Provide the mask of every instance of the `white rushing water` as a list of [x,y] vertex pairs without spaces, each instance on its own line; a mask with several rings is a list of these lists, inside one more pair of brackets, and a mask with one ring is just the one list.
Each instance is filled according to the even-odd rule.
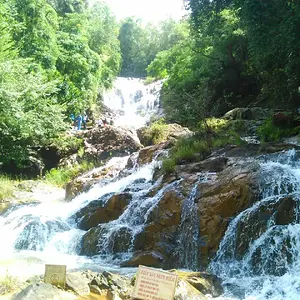
[[[136,170],[127,176],[119,178],[112,178],[110,182],[102,184],[101,181],[86,193],[81,194],[72,201],[68,203],[62,201],[43,198],[39,204],[31,204],[15,206],[7,210],[4,214],[0,216],[0,236],[3,242],[1,249],[0,264],[0,269],[3,276],[8,270],[9,274],[28,276],[34,274],[39,274],[43,273],[45,263],[54,264],[66,264],[69,269],[78,269],[89,268],[94,269],[119,270],[117,265],[108,264],[103,260],[95,258],[93,259],[78,255],[77,250],[83,235],[86,232],[78,229],[72,217],[76,212],[94,200],[108,193],[118,193],[129,187],[133,187],[136,180],[142,178],[145,183],[145,190],[149,189],[149,183],[152,178],[153,168],[153,163],[142,168]],[[113,159],[110,165],[116,164],[125,167],[128,157]]]
[[260,188],[261,200],[240,214],[231,222],[219,248],[216,258],[210,267],[211,271],[223,279],[226,292],[220,299],[275,300],[293,300],[300,299],[300,211],[300,169],[299,152],[292,150],[279,154],[267,156],[261,160]]
[[162,85],[162,81],[159,81],[146,85],[144,80],[136,78],[128,78],[118,77],[115,82],[112,89],[104,94],[104,104],[114,111],[117,115],[117,120],[115,121],[115,125],[120,126],[129,126],[137,129],[145,125],[150,119],[154,115],[159,111],[159,102],[160,92]]

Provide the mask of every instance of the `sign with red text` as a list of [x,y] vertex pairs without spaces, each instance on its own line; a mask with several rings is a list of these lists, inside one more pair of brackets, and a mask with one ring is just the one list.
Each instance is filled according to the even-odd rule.
[[139,266],[137,275],[133,294],[133,298],[144,300],[173,300],[174,298],[178,275],[176,274],[147,267],[143,266]]

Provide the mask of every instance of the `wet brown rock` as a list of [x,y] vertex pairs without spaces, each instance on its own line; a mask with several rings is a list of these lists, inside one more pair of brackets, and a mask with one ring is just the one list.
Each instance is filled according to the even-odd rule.
[[160,253],[156,251],[140,251],[142,252],[138,252],[134,253],[132,258],[126,261],[121,264],[122,267],[137,267],[140,265],[155,267],[161,267],[165,259],[165,257]]
[[99,241],[100,237],[103,233],[103,229],[100,227],[95,227],[91,229],[86,233],[85,233],[83,237],[82,237],[80,250],[79,253],[80,255],[93,256],[99,254],[100,248],[98,244],[99,244]]
[[220,172],[225,168],[228,161],[228,158],[224,157],[213,157],[203,161],[195,163],[183,165],[179,165],[176,169],[177,175],[181,177],[181,174],[186,173],[190,174],[194,173],[203,172]]
[[[115,220],[123,213],[132,198],[132,195],[128,193],[123,193],[114,195],[104,203],[100,203],[98,208],[96,202],[92,203],[82,210],[86,211],[86,214],[82,216],[79,222],[78,226],[80,229],[87,230],[100,224],[107,223],[110,221]],[[78,216],[83,214],[79,211]]]
[[96,128],[87,132],[85,135],[85,157],[89,160],[99,161],[104,160],[111,157],[118,156],[125,156],[129,154],[137,151],[142,148],[142,146],[134,132],[128,129],[122,128],[121,127],[105,126],[106,127]]
[[259,207],[255,210],[248,213],[239,223],[237,227],[237,247],[236,251],[237,257],[243,257],[248,250],[251,243],[265,233],[269,226],[268,225],[271,219],[274,220],[274,225],[287,225],[295,222],[295,210],[297,203],[293,198],[289,197],[285,197],[276,201],[272,201],[264,203],[261,203]]
[[65,191],[65,200],[68,201],[72,200],[76,196],[81,193],[86,192],[95,184],[101,181],[106,181],[110,179],[114,176],[115,176],[115,173],[120,171],[120,166],[116,165],[114,165],[108,168],[104,167],[102,167],[96,168],[80,176],[79,176],[68,183],[67,183]]
[[150,146],[148,146],[140,150],[139,152],[137,162],[139,166],[144,165],[149,163],[152,162],[153,159],[155,155],[156,155],[163,150],[168,148],[171,146],[171,142],[169,141],[170,142],[159,143],[161,144]]
[[200,248],[201,257],[200,259],[203,266],[207,266],[209,259],[213,257],[218,248],[220,242],[225,233],[230,219],[250,206],[256,200],[255,179],[251,173],[243,171],[239,168],[229,168],[224,174],[220,174],[218,180],[206,183],[200,183],[198,187],[199,195],[195,201],[198,203],[199,216],[200,222],[200,235],[205,243]]

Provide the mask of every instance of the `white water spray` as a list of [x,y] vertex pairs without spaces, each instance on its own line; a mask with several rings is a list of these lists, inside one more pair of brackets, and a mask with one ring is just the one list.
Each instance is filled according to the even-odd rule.
[[160,81],[146,85],[144,80],[135,78],[125,78],[119,77],[115,82],[112,90],[104,94],[104,104],[114,111],[118,115],[115,125],[120,126],[128,126],[136,129],[145,125],[150,119],[154,115],[158,113],[160,92],[162,85],[162,81]]

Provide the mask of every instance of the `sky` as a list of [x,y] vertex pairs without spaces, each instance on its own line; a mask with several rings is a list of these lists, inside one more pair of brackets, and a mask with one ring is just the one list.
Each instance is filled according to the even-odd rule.
[[[110,7],[113,12],[119,20],[123,18],[128,17],[135,16],[142,19],[145,22],[155,22],[171,17],[175,19],[180,19],[185,13],[183,5],[183,0],[104,0]],[[91,0],[92,3],[98,0]]]

